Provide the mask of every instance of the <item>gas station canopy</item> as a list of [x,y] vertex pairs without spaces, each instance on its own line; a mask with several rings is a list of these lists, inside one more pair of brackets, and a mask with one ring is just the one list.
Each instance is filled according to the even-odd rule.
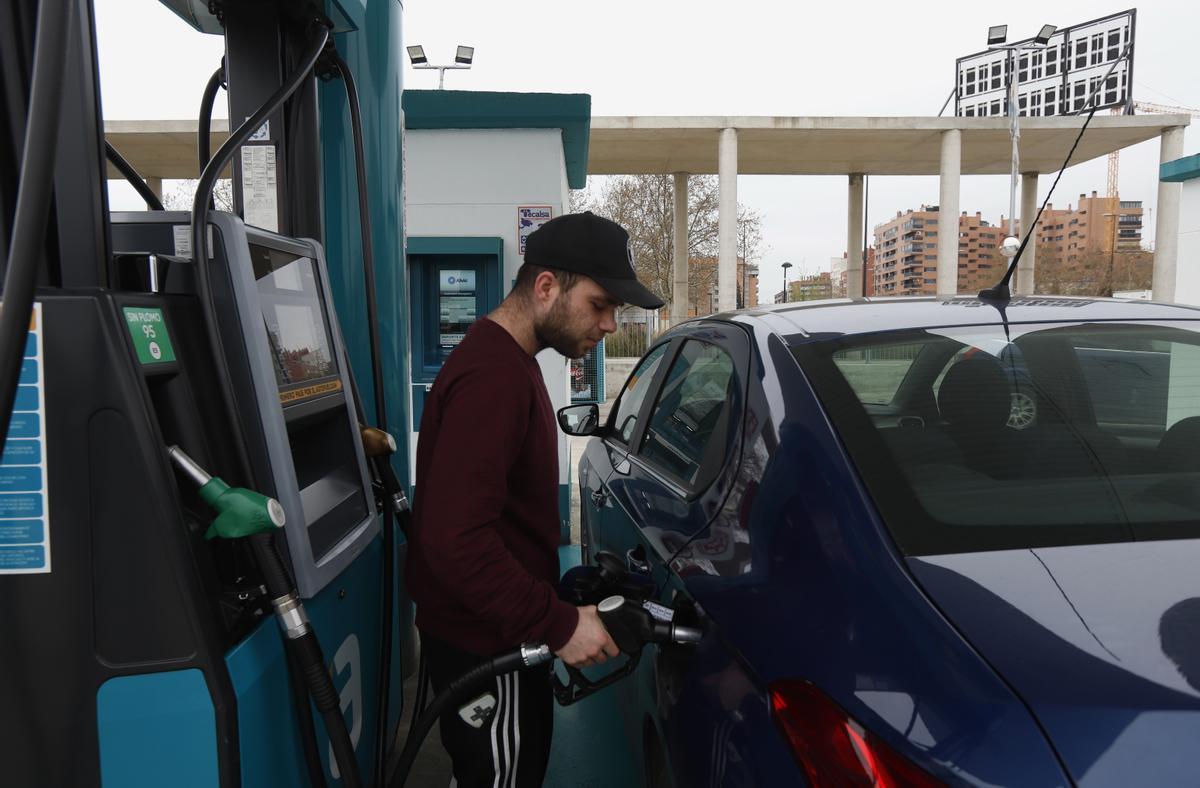
[[[592,117],[588,142],[587,174],[717,173],[719,137],[723,129],[737,129],[737,173],[746,174],[844,175],[850,173],[881,175],[939,175],[942,133],[955,128],[961,132],[961,174],[1006,174],[1010,168],[1011,144],[1008,121],[1003,118],[860,117],[808,117],[640,116],[636,117]],[[163,121],[106,121],[106,137],[145,177],[159,179],[197,178],[195,120]],[[1187,115],[1094,116],[1071,161],[1083,162],[1160,136],[1164,129],[1190,125]],[[1022,172],[1057,172],[1084,121],[1078,117],[1022,118],[1020,123],[1020,156]],[[213,120],[211,149],[215,150],[228,135],[227,121]],[[110,177],[121,177],[110,168]]]

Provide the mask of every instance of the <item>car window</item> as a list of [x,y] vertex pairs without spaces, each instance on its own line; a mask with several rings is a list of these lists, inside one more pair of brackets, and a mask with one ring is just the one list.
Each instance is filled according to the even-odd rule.
[[628,446],[637,425],[637,419],[648,391],[658,368],[662,361],[670,343],[664,343],[654,349],[642,359],[627,381],[613,410],[614,416],[610,423],[614,431],[613,437]]
[[671,367],[650,415],[640,454],[642,458],[694,489],[706,486],[709,479],[701,476],[706,471],[715,471],[714,465],[723,459],[730,439],[731,392],[733,380],[733,360],[724,350],[713,344],[692,340],[685,343]]
[[[931,329],[809,343],[792,348],[889,529],[904,552],[918,555],[1154,539],[1200,537],[1200,322],[1168,323],[1034,324]],[[905,401],[913,402],[914,413],[878,414],[872,392],[840,359],[906,343],[919,345],[947,364],[913,365],[910,373],[929,379],[904,381]]]
[[844,350],[833,354],[833,360],[848,383],[862,402],[874,404],[890,404],[922,346],[921,344],[904,343],[900,344],[884,344]]

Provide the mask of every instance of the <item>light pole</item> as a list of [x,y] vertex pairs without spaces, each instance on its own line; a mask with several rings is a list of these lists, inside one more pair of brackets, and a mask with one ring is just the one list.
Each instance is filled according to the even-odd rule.
[[789,302],[789,296],[787,280],[788,269],[793,266],[790,262],[785,261],[782,265],[783,273],[783,283],[784,303]]
[[1012,142],[1010,190],[1009,236],[1020,238],[1016,222],[1016,193],[1019,176],[1019,110],[1017,98],[1019,58],[1022,51],[1047,48],[1051,38],[1056,30],[1056,25],[1045,24],[1033,39],[1033,43],[1021,42],[1011,45],[1005,44],[1007,36],[1007,25],[998,25],[989,27],[987,43],[989,50],[1007,50],[1009,63],[1007,109],[1010,120],[1010,134]]
[[472,64],[474,47],[459,45],[456,50],[455,63],[446,65],[435,65],[429,63],[421,45],[415,45],[406,47],[413,69],[436,69],[439,73],[439,79],[438,90],[444,89],[444,75],[446,70],[470,69]]

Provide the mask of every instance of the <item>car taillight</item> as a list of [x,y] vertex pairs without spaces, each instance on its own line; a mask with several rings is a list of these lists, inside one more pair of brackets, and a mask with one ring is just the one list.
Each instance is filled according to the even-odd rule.
[[877,786],[881,788],[932,788],[943,784],[892,749],[864,728],[831,699],[809,682],[797,680],[781,680],[771,684],[769,691],[773,717],[814,788],[841,788],[845,786]]

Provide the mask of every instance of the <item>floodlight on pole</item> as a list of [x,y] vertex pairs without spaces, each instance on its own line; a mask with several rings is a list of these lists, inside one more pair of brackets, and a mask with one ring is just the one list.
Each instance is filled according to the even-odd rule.
[[1023,50],[1046,49],[1057,28],[1053,25],[1044,24],[1032,41],[1028,40],[1011,45],[1004,44],[1007,34],[1007,25],[991,26],[988,33],[988,50],[1008,50],[1010,63],[1008,71],[1009,79],[1007,101],[1007,109],[1010,120],[1010,134],[1012,143],[1010,185],[1009,237],[1005,239],[1001,246],[1002,252],[1012,239],[1017,239],[1017,245],[1012,247],[1014,255],[1019,244],[1020,232],[1016,216],[1016,193],[1019,176],[1019,111],[1017,97],[1019,79],[1018,62]]
[[784,303],[789,302],[789,295],[787,281],[788,268],[794,267],[792,263],[785,261],[781,266],[783,270],[783,287]]
[[1046,24],[1041,29],[1034,39],[1035,44],[1044,45],[1049,44],[1049,40],[1053,35],[1057,29],[1056,25]]
[[446,70],[458,70],[471,68],[474,55],[474,47],[459,45],[456,49],[455,64],[440,65],[430,64],[421,45],[415,45],[406,47],[413,69],[436,69],[439,73],[439,79],[438,90],[444,89],[444,76]]

